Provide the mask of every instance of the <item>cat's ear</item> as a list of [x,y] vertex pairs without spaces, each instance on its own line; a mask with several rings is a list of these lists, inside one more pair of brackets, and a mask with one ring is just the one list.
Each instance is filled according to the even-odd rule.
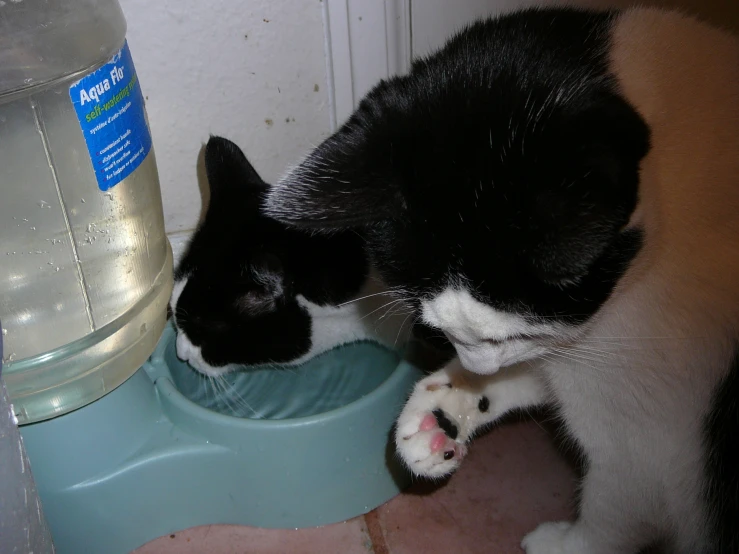
[[223,202],[232,205],[234,198],[242,199],[245,194],[255,197],[262,194],[268,187],[250,163],[240,148],[230,140],[217,136],[211,136],[205,148],[204,156],[206,173],[211,194],[211,203]]
[[368,141],[362,130],[346,126],[327,139],[269,190],[265,205],[266,215],[291,226],[322,231],[331,231],[363,226],[371,223],[401,215],[405,207],[397,176],[392,167],[391,144],[376,146],[377,141]]

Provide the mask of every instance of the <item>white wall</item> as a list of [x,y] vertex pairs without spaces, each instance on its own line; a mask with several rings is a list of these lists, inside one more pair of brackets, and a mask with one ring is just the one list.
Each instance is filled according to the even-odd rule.
[[[223,135],[239,144],[263,178],[269,182],[329,133],[329,113],[321,0],[120,0],[128,22],[128,39],[147,105],[161,182],[167,233],[191,230],[197,222],[202,205],[196,172],[199,153],[210,133]],[[172,246],[180,246],[175,235]]]

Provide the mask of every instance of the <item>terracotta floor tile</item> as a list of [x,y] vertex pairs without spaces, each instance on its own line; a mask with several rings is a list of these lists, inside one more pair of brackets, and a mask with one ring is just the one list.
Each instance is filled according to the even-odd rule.
[[347,522],[311,529],[289,530],[262,529],[242,526],[218,525],[196,527],[154,540],[131,553],[133,554],[367,554],[373,549],[362,517]]
[[520,539],[540,522],[573,518],[576,475],[572,465],[559,454],[553,445],[551,436],[534,421],[506,423],[477,440],[460,470],[444,484],[435,487],[425,483],[417,483],[410,491],[395,498],[377,510],[388,552],[392,554],[483,554],[520,554]]

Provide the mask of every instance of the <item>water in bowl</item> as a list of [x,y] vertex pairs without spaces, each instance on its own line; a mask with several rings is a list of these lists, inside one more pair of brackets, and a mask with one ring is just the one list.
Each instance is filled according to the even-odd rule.
[[376,389],[391,375],[401,361],[401,354],[373,342],[364,341],[338,347],[297,366],[269,365],[249,366],[217,378],[209,378],[199,373],[177,358],[175,344],[173,340],[166,351],[165,358],[175,385],[184,396],[202,407],[230,416],[254,419],[281,420],[321,414],[354,402]]

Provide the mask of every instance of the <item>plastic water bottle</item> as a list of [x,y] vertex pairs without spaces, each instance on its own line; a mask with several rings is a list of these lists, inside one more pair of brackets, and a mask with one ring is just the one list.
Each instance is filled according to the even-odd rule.
[[117,0],[0,0],[0,316],[4,349],[4,378],[20,424],[43,420],[77,409],[103,396],[130,377],[152,352],[165,324],[167,303],[172,287],[172,253],[165,235],[158,174],[141,88],[125,37],[126,23]]

